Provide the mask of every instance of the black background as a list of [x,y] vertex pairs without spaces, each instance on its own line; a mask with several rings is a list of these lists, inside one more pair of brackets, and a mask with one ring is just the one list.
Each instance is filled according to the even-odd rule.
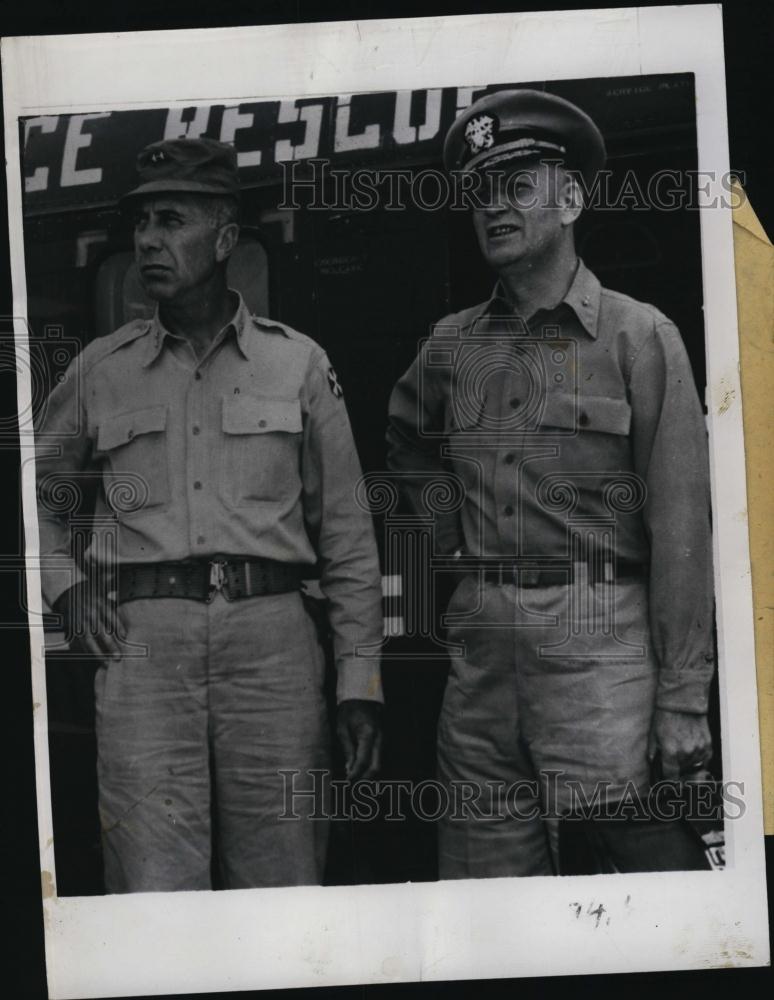
[[[7,997],[45,997],[45,980],[35,810],[29,653],[15,585],[2,584],[2,622],[18,621],[19,629],[6,629],[3,643],[2,734],[7,743],[2,752],[2,827],[0,831],[0,897],[7,913],[3,938],[6,952],[0,979]],[[471,13],[538,9],[539,5],[440,3],[383,3],[353,0],[347,3],[253,2],[188,3],[135,1],[131,6],[75,0],[62,4],[54,0],[0,1],[0,35],[136,30]],[[770,65],[774,5],[746,1],[723,4],[727,68],[727,86],[731,168],[745,175],[746,188],[759,218],[770,234],[774,229],[774,197],[768,156],[772,78]],[[770,970],[731,970],[626,976],[588,976],[569,979],[551,978],[551,953],[546,950],[545,979],[355,987],[292,992],[291,996],[362,998],[446,996],[463,997],[484,995],[538,997],[555,990],[585,997],[599,994],[644,996],[692,993],[700,996],[710,990],[747,991],[752,997],[768,993],[773,985]],[[6,435],[0,438],[0,456],[6,504],[2,520],[3,552],[18,552],[18,457]],[[3,432],[15,412],[15,373],[4,357],[0,368]],[[9,270],[3,242],[0,264],[0,318],[13,314]],[[589,4],[553,3],[544,7],[581,8]],[[767,838],[767,868],[771,868],[772,838]],[[8,334],[8,320],[2,320],[2,333]],[[276,993],[255,993],[262,998]]]

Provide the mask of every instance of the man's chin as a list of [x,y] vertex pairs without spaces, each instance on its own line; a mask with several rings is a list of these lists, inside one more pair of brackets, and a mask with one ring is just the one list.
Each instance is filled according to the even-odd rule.
[[514,264],[518,263],[524,258],[525,254],[523,248],[505,245],[506,246],[487,246],[484,252],[484,256],[490,266],[495,270],[500,270]]
[[141,278],[141,284],[147,296],[152,299],[159,302],[168,301],[175,297],[175,289],[171,284],[161,279],[153,279]]

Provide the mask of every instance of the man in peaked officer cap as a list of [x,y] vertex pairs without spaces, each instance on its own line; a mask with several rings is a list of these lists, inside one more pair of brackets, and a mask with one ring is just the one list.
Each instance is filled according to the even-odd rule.
[[[313,619],[302,600],[301,581],[317,574],[328,605],[337,670],[338,726],[350,779],[370,775],[379,764],[379,663],[361,654],[363,646],[378,647],[381,635],[381,579],[370,518],[353,499],[360,470],[339,383],[322,348],[285,325],[250,316],[239,294],[227,287],[227,262],[237,243],[239,182],[234,148],[210,139],[158,141],[139,153],[139,184],[123,201],[133,213],[136,262],[143,285],[158,305],[152,321],[134,321],[88,345],[50,399],[45,432],[59,434],[59,455],[42,455],[38,465],[43,593],[100,663],[96,680],[99,797],[108,892],[209,888],[213,821],[217,821],[218,867],[227,888],[316,883],[322,880],[328,826],[309,814],[322,815],[321,773],[329,766],[328,723],[323,694],[324,659]],[[69,521],[54,497],[57,485],[91,470],[99,477],[92,543],[82,564],[70,559]],[[284,772],[292,772],[291,789],[316,793],[308,810],[283,798],[288,785]],[[114,631],[108,587],[114,587],[122,629]],[[110,549],[109,536],[116,539],[118,567],[111,581]]]
[[456,119],[449,131],[444,146],[444,165],[448,171],[490,170],[498,166],[511,168],[542,160],[562,162],[566,166],[579,172],[589,187],[597,173],[604,165],[606,154],[603,138],[593,121],[576,106],[557,96],[527,89],[518,91],[502,91],[483,97]]
[[443,150],[446,169],[480,174],[479,197],[471,216],[482,254],[499,277],[490,299],[439,321],[411,367],[396,385],[390,402],[389,459],[418,511],[428,474],[452,467],[464,487],[465,502],[452,514],[436,515],[436,548],[459,570],[460,580],[448,607],[449,640],[456,644],[438,728],[438,769],[454,796],[462,788],[480,807],[452,810],[440,822],[440,873],[442,878],[542,874],[563,870],[563,832],[583,830],[583,850],[599,871],[706,868],[701,843],[687,824],[647,819],[652,757],[658,752],[666,776],[677,777],[704,767],[711,751],[706,712],[713,662],[711,561],[707,450],[703,417],[684,345],[675,326],[655,308],[605,288],[576,255],[573,232],[583,197],[606,158],[600,130],[584,112],[560,97],[525,89],[495,92],[475,102],[452,124]]

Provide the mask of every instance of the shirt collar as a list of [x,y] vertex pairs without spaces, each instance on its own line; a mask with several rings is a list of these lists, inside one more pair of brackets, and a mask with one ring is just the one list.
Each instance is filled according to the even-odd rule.
[[[229,289],[230,294],[237,296],[238,304],[233,316],[229,323],[220,331],[215,340],[224,339],[230,329],[234,329],[236,342],[243,357],[248,358],[248,347],[247,338],[252,327],[251,316],[240,293],[233,289]],[[164,325],[160,317],[158,304],[153,317],[149,322],[146,356],[142,366],[148,368],[158,357],[161,352],[167,338],[174,336]]]
[[573,282],[563,300],[573,311],[584,328],[591,337],[596,339],[598,332],[598,326],[601,292],[601,284],[594,274],[587,268],[580,258]]
[[[597,338],[601,290],[600,282],[586,266],[583,261],[579,259],[575,275],[569,289],[559,305],[566,305],[572,310],[587,333],[593,338]],[[498,278],[491,296],[481,307],[474,319],[487,313],[496,315],[500,310],[506,315],[512,313],[512,308],[502,283]]]

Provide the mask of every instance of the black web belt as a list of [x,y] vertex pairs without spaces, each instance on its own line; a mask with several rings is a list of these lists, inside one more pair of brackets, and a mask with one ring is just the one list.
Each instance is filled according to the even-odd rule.
[[531,565],[523,562],[482,560],[478,566],[463,559],[459,568],[463,572],[468,571],[481,573],[486,581],[496,583],[500,585],[511,584],[522,587],[542,587],[586,582],[593,584],[618,580],[626,578],[644,578],[648,572],[648,565],[643,563],[622,561],[607,561],[573,562],[566,560],[550,567]]
[[119,603],[142,598],[178,598],[210,602],[219,591],[229,601],[248,597],[282,593],[298,590],[304,577],[312,573],[311,567],[263,559],[240,560],[217,559],[213,560],[191,560],[145,564],[126,564],[119,567],[117,597]]

